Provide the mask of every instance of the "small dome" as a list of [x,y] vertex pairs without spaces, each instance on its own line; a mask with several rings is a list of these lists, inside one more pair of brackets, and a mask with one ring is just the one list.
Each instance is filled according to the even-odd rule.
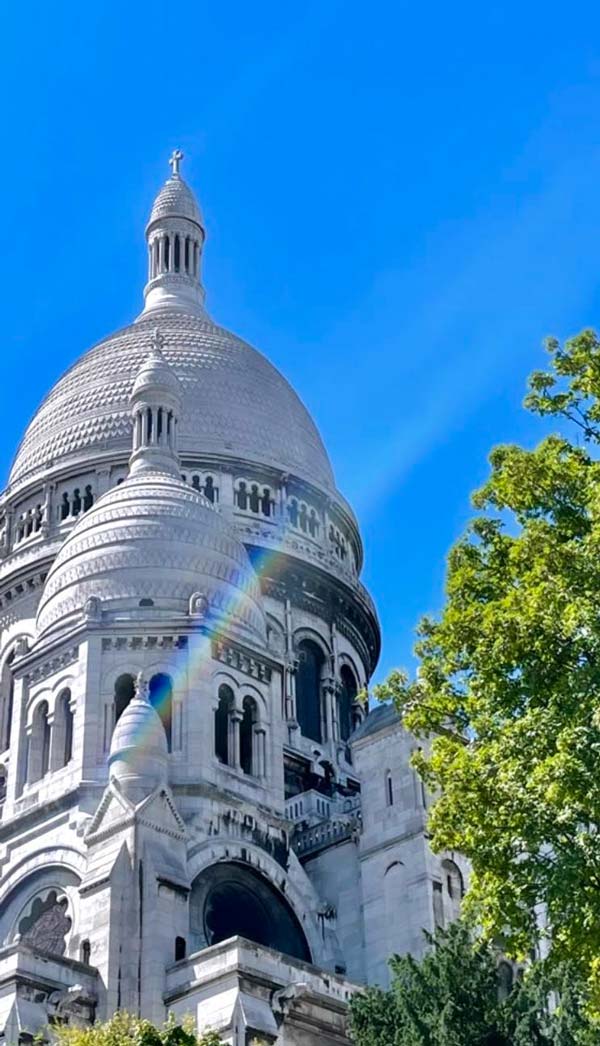
[[191,220],[203,229],[204,225],[198,204],[193,191],[179,175],[172,175],[165,183],[159,192],[154,202],[149,221],[149,226],[155,222],[167,218],[183,218]]
[[135,379],[132,390],[132,399],[138,397],[143,398],[144,393],[168,390],[177,401],[181,400],[183,395],[181,384],[173,369],[165,359],[160,348],[163,340],[157,329],[154,333],[153,348],[141,366]]
[[141,798],[166,782],[167,774],[168,747],[165,731],[159,715],[140,690],[146,686],[138,680],[136,695],[125,708],[117,723],[112,736],[109,759],[110,776],[118,781],[122,791],[131,799]]
[[76,624],[91,599],[102,613],[112,617],[135,612],[140,607],[153,606],[152,613],[187,614],[192,594],[202,593],[206,600],[208,619],[222,624],[241,639],[262,645],[266,642],[266,626],[258,580],[244,548],[231,527],[204,496],[170,473],[149,469],[134,475],[107,493],[78,521],[63,545],[47,576],[38,610],[37,626],[39,634]]

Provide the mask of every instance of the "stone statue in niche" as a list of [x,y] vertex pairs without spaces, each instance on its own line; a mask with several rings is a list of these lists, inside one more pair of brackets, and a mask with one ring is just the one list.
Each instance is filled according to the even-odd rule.
[[64,955],[66,946],[66,937],[71,927],[71,920],[67,915],[68,902],[66,896],[59,896],[56,890],[51,890],[44,899],[37,897],[33,901],[29,914],[19,921],[18,932],[21,940],[42,951],[57,955]]
[[189,615],[199,620],[204,620],[208,614],[209,608],[209,603],[208,599],[204,593],[196,592],[190,597],[189,606]]

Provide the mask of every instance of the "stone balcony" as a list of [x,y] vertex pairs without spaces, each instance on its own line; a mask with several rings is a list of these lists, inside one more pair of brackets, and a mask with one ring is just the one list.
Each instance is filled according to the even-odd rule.
[[32,1042],[35,1036],[45,1040],[48,1027],[54,1022],[88,1025],[94,1018],[98,987],[98,975],[94,968],[74,960],[54,955],[48,955],[20,941],[0,950],[0,1040],[10,1046],[14,1044]]
[[239,937],[234,937],[171,965],[167,970],[167,984],[164,1000],[166,1009],[178,1018],[190,1015],[196,1019],[199,1031],[216,1030],[230,1046],[302,1046],[306,1043],[319,1042],[320,1046],[350,1046],[347,1030],[347,1012],[349,999],[360,987],[341,977]]

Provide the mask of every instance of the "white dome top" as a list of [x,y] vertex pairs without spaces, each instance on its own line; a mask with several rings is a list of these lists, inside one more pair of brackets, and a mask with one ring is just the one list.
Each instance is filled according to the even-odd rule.
[[148,225],[152,225],[156,221],[171,217],[188,219],[203,227],[202,216],[194,194],[185,181],[178,175],[173,175],[165,183],[154,201]]
[[298,476],[331,494],[336,489],[332,469],[317,428],[295,391],[271,363],[255,349],[205,316],[188,314],[183,311],[166,309],[142,316],[140,320],[105,339],[80,358],[54,386],[29,424],[17,453],[10,476],[10,484],[59,464],[80,463],[94,467],[101,452],[129,451],[131,444],[130,394],[140,366],[146,358],[152,332],[157,326],[164,340],[163,354],[179,379],[183,392],[183,406],[179,429],[179,455],[214,455],[226,459],[237,458]]
[[109,616],[130,613],[141,605],[155,608],[151,611],[186,614],[192,594],[200,593],[207,599],[207,617],[246,640],[265,645],[266,627],[258,580],[244,548],[229,525],[204,496],[166,472],[144,469],[104,495],[77,523],[63,545],[47,576],[39,606],[37,624],[39,634],[73,625],[89,605],[88,600],[99,600],[98,609]]
[[168,748],[166,734],[160,717],[146,697],[147,684],[138,677],[135,695],[121,714],[112,735],[109,758],[110,777],[117,780],[122,791],[132,799],[146,795],[167,780]]

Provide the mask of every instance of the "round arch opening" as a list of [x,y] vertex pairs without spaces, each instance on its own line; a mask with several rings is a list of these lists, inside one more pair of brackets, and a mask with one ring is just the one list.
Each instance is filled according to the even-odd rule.
[[312,962],[311,955],[306,938],[299,922],[287,900],[267,879],[252,869],[234,862],[224,862],[205,869],[193,883],[190,901],[191,930],[197,948],[216,944],[235,936],[240,936],[303,961]]

